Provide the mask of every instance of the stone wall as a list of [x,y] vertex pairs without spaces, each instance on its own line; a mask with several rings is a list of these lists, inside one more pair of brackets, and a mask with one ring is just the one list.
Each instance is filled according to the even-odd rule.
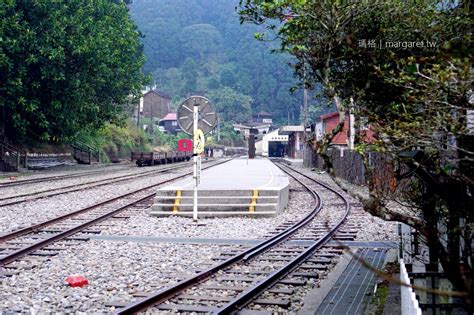
[[[336,176],[348,181],[353,184],[359,185],[363,185],[367,184],[367,180],[365,177],[365,169],[362,158],[360,155],[343,147],[335,147],[328,150],[328,154],[332,160]],[[395,167],[387,157],[381,153],[371,152],[368,156],[370,165],[374,167],[374,181],[377,186],[392,190],[396,187],[395,171]],[[324,162],[322,158],[313,152],[310,147],[307,147],[305,151],[304,164],[305,167],[316,168],[322,170],[324,169]]]
[[[344,179],[354,184],[359,185],[364,185],[366,181],[364,173],[365,173],[365,166],[364,168],[362,157],[358,154],[353,151],[342,149],[333,149],[328,153],[332,160],[336,176]],[[321,163],[320,167],[324,166],[322,158],[319,159]]]
[[304,148],[303,159],[303,163],[304,167],[311,168],[318,168],[318,158],[317,154],[315,154],[311,147],[306,144],[305,144]]

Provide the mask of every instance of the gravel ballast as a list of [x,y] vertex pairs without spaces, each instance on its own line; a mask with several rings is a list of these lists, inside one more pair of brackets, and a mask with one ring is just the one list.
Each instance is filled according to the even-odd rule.
[[[240,248],[236,245],[184,244],[90,240],[71,246],[44,262],[38,262],[38,266],[31,271],[18,267],[19,274],[2,278],[1,273],[7,270],[0,267],[0,314],[6,310],[25,313],[112,313],[115,308],[106,306],[107,302],[129,302],[136,299],[131,295],[135,292],[152,291],[176,283],[178,277],[189,277],[197,269],[203,269],[216,262],[211,259],[221,252]],[[100,227],[101,235],[140,236],[223,239],[260,239],[281,224],[301,217],[313,208],[314,202],[308,202],[310,196],[300,185],[290,179],[290,198],[288,207],[281,215],[271,218],[252,218],[240,217],[200,219],[198,225],[194,224],[191,218],[177,217],[154,217],[149,215],[149,209],[135,211],[129,219],[115,221],[113,225]],[[178,171],[154,177],[109,185],[83,192],[71,193],[21,204],[0,208],[1,221],[0,233],[17,229],[88,206],[100,200],[108,199],[138,188],[190,171],[191,167]],[[357,235],[357,240],[379,241],[396,239],[395,224],[385,222],[362,211],[355,200],[348,197],[355,210],[348,222],[362,227]],[[333,194],[321,187],[318,190],[327,206],[322,213],[322,221],[334,222],[340,215],[341,206]],[[319,280],[310,280],[307,285],[294,291],[292,311],[299,310],[304,293],[319,284]],[[64,278],[74,274],[83,275],[91,283],[83,288],[72,288],[65,285]],[[301,168],[299,170],[315,178],[326,182],[335,187],[329,176]]]
[[142,178],[138,178],[128,181],[121,182],[85,190],[63,194],[51,197],[34,200],[18,204],[8,206],[0,207],[0,215],[2,219],[0,223],[0,234],[29,226],[68,213],[90,206],[98,202],[107,200],[138,189],[170,179],[178,175],[184,174],[192,171],[192,166],[187,166],[181,169]]
[[[212,262],[211,257],[222,248],[216,245],[178,245],[124,242],[109,242],[89,241],[61,252],[50,260],[29,271],[20,269],[20,274],[1,279],[0,294],[0,313],[6,310],[16,312],[38,314],[62,312],[70,313],[83,312],[90,314],[103,313],[111,313],[116,309],[106,306],[106,302],[129,302],[135,299],[132,294],[136,292],[150,292],[175,283],[178,276],[182,278],[192,275],[194,270],[208,267]],[[64,280],[70,275],[80,275],[88,279],[89,285],[82,288],[68,287]]]

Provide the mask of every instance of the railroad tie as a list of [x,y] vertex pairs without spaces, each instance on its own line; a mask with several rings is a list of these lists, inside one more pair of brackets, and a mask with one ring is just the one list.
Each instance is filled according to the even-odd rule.
[[176,197],[174,203],[172,212],[175,214],[178,213],[180,201],[182,195],[182,191],[181,190],[177,190],[176,193]]
[[249,207],[249,212],[253,213],[255,210],[257,199],[259,194],[259,190],[254,188],[252,198]]

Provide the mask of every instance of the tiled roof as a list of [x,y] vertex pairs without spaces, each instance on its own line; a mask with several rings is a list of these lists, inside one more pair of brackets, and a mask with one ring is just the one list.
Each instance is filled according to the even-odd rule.
[[164,121],[177,120],[177,113],[168,113],[167,115],[163,117],[160,121]]
[[154,90],[150,90],[143,95],[146,95],[153,92],[154,93],[162,97],[166,98],[171,99],[171,97],[163,92],[157,89],[152,89]]
[[339,115],[339,112],[335,111],[337,112],[332,112],[327,114],[321,115],[320,116],[321,119],[323,120],[327,118],[333,117]]

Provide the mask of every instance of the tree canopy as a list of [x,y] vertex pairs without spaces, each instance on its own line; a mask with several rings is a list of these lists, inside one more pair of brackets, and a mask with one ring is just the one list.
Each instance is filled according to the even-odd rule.
[[250,118],[250,111],[252,99],[249,96],[241,94],[235,91],[228,87],[224,87],[220,89],[212,91],[208,96],[216,105],[217,111],[221,114],[220,118],[225,121],[245,121]]
[[[312,87],[321,84],[323,97],[332,100],[340,114],[340,125],[320,141],[311,143],[323,159],[330,174],[334,175],[332,159],[326,152],[333,136],[342,129],[346,113],[355,114],[357,123],[366,116],[376,139],[369,144],[359,138],[355,149],[364,159],[367,178],[374,171],[367,157],[370,152],[384,152],[395,165],[400,165],[396,190],[383,189],[373,180],[369,180],[369,196],[358,195],[366,210],[385,219],[404,222],[418,230],[430,246],[430,257],[436,264],[438,258],[445,272],[457,290],[471,294],[464,302],[473,311],[471,279],[467,279],[472,266],[462,266],[462,262],[470,261],[472,255],[468,240],[472,238],[474,195],[473,148],[471,131],[467,128],[467,111],[473,109],[472,96],[472,51],[470,47],[470,3],[461,1],[362,1],[273,0],[263,1],[241,0],[240,13],[243,21],[266,26],[268,32],[258,36],[264,40],[268,34],[277,34],[281,41],[280,49],[294,55],[298,61],[293,64],[301,85]],[[445,236],[437,228],[438,221],[448,228]],[[391,202],[403,203],[407,208],[391,207]],[[341,187],[351,192],[343,182],[334,177]],[[460,227],[459,220],[465,220],[466,224]]]
[[137,96],[146,79],[140,70],[145,61],[140,42],[140,34],[129,16],[126,4],[121,1],[100,0],[91,2],[77,1],[47,1],[33,0],[29,1],[13,0],[0,3],[0,39],[2,43],[0,50],[0,115],[1,133],[12,141],[19,142],[30,140],[53,141],[66,141],[74,137],[80,129],[101,127],[105,122],[120,122],[124,115],[124,110],[130,102],[130,97]]
[[[193,93],[212,95],[229,92],[227,99],[232,99],[236,95],[244,97],[241,102],[245,103],[251,98],[251,106],[243,108],[229,104],[230,108],[225,110],[234,114],[224,115],[233,121],[241,117],[249,117],[252,111],[266,110],[273,112],[275,122],[287,122],[288,112],[295,118],[290,122],[298,123],[299,112],[303,99],[301,91],[290,92],[291,87],[296,84],[291,68],[286,65],[292,59],[288,54],[271,53],[274,43],[259,43],[254,40],[254,34],[261,28],[251,25],[240,25],[239,18],[235,10],[238,1],[192,0],[135,0],[130,7],[131,14],[143,35],[144,50],[148,60],[144,68],[145,72],[152,74],[157,87],[170,95],[177,96],[178,101]],[[195,79],[189,77],[190,59],[196,63]],[[224,108],[219,104],[215,104],[219,108]]]

